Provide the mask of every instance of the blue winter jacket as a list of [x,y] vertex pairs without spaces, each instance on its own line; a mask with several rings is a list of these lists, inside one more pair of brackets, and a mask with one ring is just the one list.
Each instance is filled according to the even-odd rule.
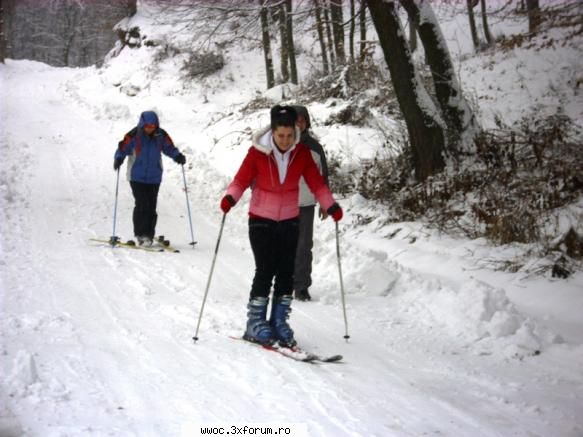
[[[119,142],[115,155],[115,159],[123,159],[128,155],[128,179],[131,181],[149,184],[161,184],[163,169],[162,162],[162,153],[174,159],[181,153],[174,145],[170,137],[164,130],[159,127],[159,120],[157,114],[152,111],[146,111],[141,114],[137,127],[126,134],[123,140]],[[158,126],[151,136],[144,133],[143,127],[147,124],[153,124]]]

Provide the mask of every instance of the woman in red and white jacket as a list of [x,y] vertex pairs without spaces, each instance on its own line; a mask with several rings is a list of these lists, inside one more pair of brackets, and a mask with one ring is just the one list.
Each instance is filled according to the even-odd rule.
[[[278,343],[285,347],[291,347],[296,344],[292,330],[287,322],[291,308],[295,254],[298,239],[299,195],[299,181],[302,176],[322,207],[336,222],[342,218],[343,212],[332,196],[313,159],[309,148],[299,142],[300,133],[296,126],[297,113],[293,107],[276,105],[271,110],[271,126],[253,135],[253,144],[221,201],[220,207],[226,215],[249,187],[253,188],[249,210],[249,236],[256,267],[248,305],[248,318],[244,339],[264,344]],[[274,292],[269,322],[266,317],[270,291],[275,277]]]

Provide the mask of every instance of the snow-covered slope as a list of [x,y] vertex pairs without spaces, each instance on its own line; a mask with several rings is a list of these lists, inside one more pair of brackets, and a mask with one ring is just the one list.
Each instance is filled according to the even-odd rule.
[[[249,145],[247,132],[267,122],[267,114],[261,111],[244,118],[234,108],[262,84],[247,62],[238,64],[246,78],[238,86],[219,88],[207,104],[196,86],[178,93],[170,69],[154,78],[147,68],[138,72],[149,86],[134,98],[119,91],[119,78],[135,75],[135,65],[148,64],[147,52],[124,52],[105,69],[56,69],[24,60],[0,65],[2,134],[0,138],[0,436],[196,436],[202,426],[259,425],[290,426],[296,436],[416,436],[433,434],[451,436],[583,436],[583,341],[581,321],[583,275],[579,274],[563,282],[542,277],[494,272],[480,261],[503,259],[506,254],[482,241],[457,240],[430,232],[415,222],[384,226],[381,219],[361,220],[379,213],[374,206],[357,196],[341,200],[348,214],[341,224],[341,245],[350,342],[345,342],[333,224],[329,221],[316,223],[313,302],[295,302],[291,319],[299,344],[315,352],[344,354],[342,364],[312,365],[296,362],[228,338],[241,334],[253,265],[247,238],[246,211],[248,196],[228,215],[197,343],[193,339],[221,220],[217,202]],[[140,111],[152,108],[159,111],[162,125],[188,157],[186,174],[197,244],[192,250],[181,168],[165,159],[165,178],[160,191],[158,229],[182,250],[180,255],[103,247],[89,242],[92,237],[109,237],[112,232],[115,183],[111,157],[118,139],[136,123]],[[126,180],[119,181],[118,235],[131,236],[132,197]],[[367,133],[315,126],[319,134],[330,141]],[[322,119],[328,108],[316,105],[315,120]]]

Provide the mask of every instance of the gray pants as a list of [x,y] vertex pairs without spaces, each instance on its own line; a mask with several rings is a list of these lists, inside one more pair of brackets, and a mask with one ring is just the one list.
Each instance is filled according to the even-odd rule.
[[294,278],[294,290],[300,290],[307,289],[311,286],[312,282],[311,274],[312,270],[312,263],[313,231],[315,211],[315,205],[300,207],[299,226],[299,235],[295,259]]

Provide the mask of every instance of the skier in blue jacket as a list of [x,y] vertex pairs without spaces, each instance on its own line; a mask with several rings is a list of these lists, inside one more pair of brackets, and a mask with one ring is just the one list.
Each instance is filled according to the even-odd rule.
[[156,209],[158,192],[162,179],[163,168],[162,163],[162,153],[171,158],[180,165],[185,165],[186,158],[174,145],[169,135],[161,128],[157,114],[153,111],[146,111],[141,114],[138,125],[125,135],[124,139],[118,143],[118,147],[114,156],[114,170],[118,171],[126,156],[128,156],[127,174],[135,201],[133,216],[134,234],[140,245],[151,246],[154,238],[157,219]]

